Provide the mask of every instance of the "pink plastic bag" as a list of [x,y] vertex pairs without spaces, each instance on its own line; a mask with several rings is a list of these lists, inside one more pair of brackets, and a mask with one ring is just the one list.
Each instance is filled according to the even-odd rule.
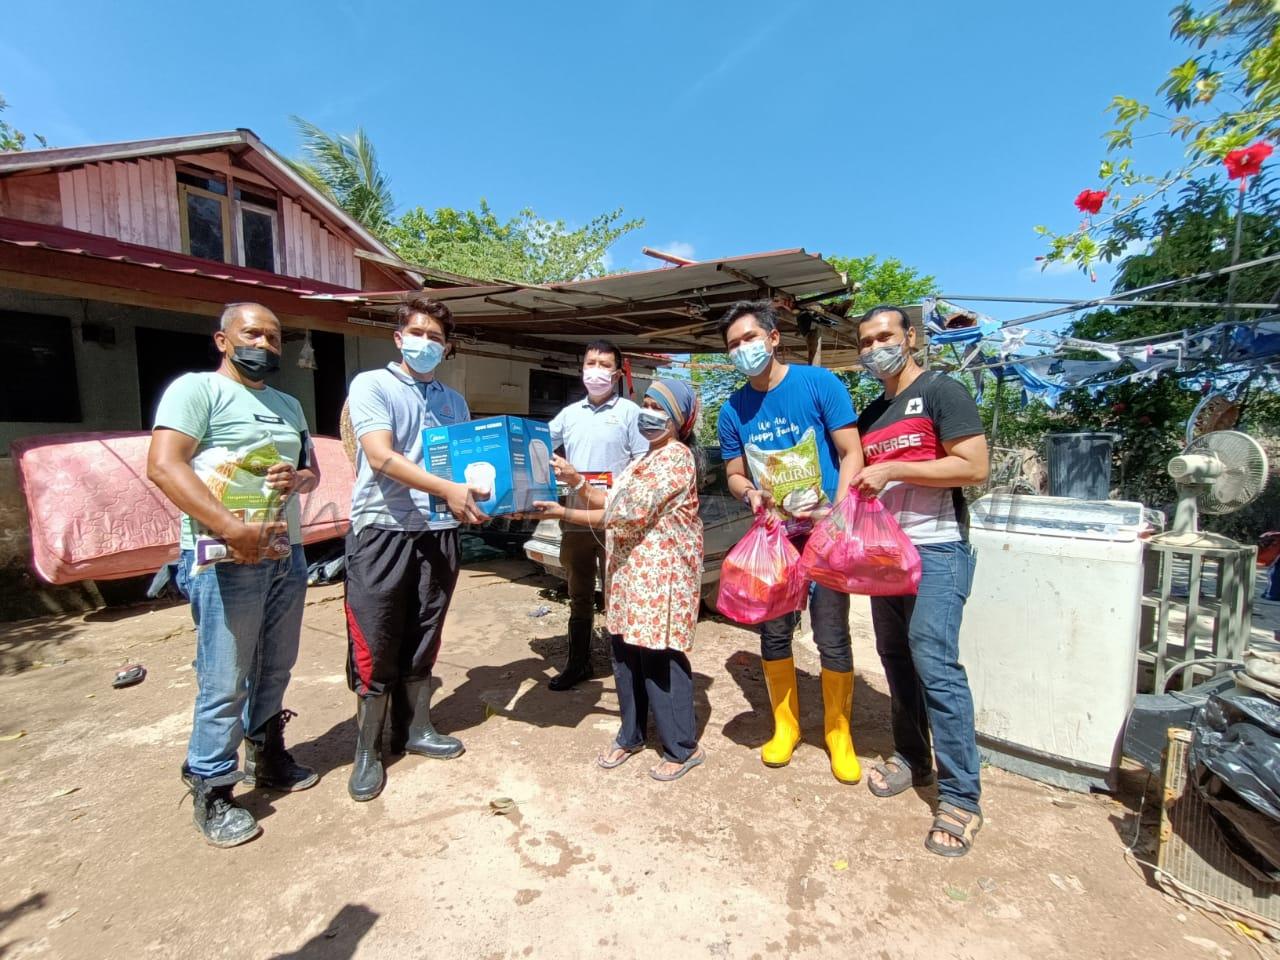
[[816,525],[805,547],[800,566],[802,576],[838,592],[871,596],[911,595],[917,592],[921,576],[921,561],[917,550],[879,499],[852,492]]
[[728,552],[722,563],[717,608],[720,613],[740,623],[757,624],[802,609],[806,583],[799,573],[800,554],[787,538],[783,524],[763,511],[742,539]]

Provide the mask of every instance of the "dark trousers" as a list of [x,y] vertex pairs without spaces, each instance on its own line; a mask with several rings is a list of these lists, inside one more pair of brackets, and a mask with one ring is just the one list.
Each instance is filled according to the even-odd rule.
[[923,567],[917,596],[870,598],[876,644],[886,675],[891,698],[891,720],[896,754],[915,772],[930,770],[932,752],[937,761],[939,798],[976,813],[980,808],[980,763],[977,749],[973,703],[965,669],[958,661],[958,638],[964,606],[971,589],[977,558],[968,542],[918,545]]
[[[849,623],[849,596],[814,583],[810,587],[809,609],[815,643],[818,649],[822,668],[830,671],[846,673],[853,669]],[[794,612],[760,624],[761,654],[763,660],[778,660],[792,658],[792,636],[800,620],[800,612]]]
[[457,530],[413,532],[368,528],[347,537],[344,599],[348,633],[348,680],[351,687],[360,696],[385,694],[396,682],[429,677],[440,648],[443,624],[457,579],[459,566],[459,544]]
[[566,529],[562,532],[560,559],[565,571],[570,605],[569,616],[569,628],[571,637],[575,632],[575,628],[585,630],[588,637],[594,621],[594,599],[597,577],[603,585],[605,572],[605,533],[600,531]]
[[691,665],[682,651],[667,649],[655,650],[627,644],[618,636],[612,638],[612,659],[622,723],[616,738],[617,746],[627,749],[641,746],[645,743],[648,714],[652,711],[666,760],[682,763],[697,750],[697,735],[694,713]]

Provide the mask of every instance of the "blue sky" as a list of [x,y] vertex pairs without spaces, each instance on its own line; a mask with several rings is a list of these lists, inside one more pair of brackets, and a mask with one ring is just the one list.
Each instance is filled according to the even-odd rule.
[[[1072,272],[1039,273],[1034,223],[1068,229],[1079,219],[1071,204],[1079,189],[1095,186],[1109,99],[1119,92],[1150,98],[1164,73],[1188,54],[1168,38],[1168,0],[962,3],[922,0],[912,3],[415,3],[364,5],[336,0],[281,4],[228,2],[193,15],[181,3],[11,3],[0,40],[0,91],[10,103],[7,120],[60,146],[248,126],[286,155],[297,150],[290,113],[342,132],[361,124],[372,135],[401,206],[472,206],[483,196],[504,217],[525,206],[577,224],[618,205],[648,224],[613,248],[612,263],[626,270],[654,265],[639,253],[645,244],[704,258],[797,246],[825,254],[894,256],[938,277],[945,291],[1017,295],[1086,296],[1105,293],[1109,272],[1095,284]],[[1176,160],[1174,147],[1151,141],[1153,164]],[[1035,308],[990,305],[990,313],[1006,319]]]

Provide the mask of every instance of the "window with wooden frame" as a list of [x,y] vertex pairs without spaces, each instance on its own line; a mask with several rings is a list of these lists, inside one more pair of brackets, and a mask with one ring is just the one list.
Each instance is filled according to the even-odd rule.
[[265,189],[241,187],[233,183],[231,191],[223,177],[184,167],[177,173],[183,252],[206,259],[235,264],[275,273],[279,262],[279,223],[276,198]]
[[276,266],[280,259],[278,252],[279,224],[275,198],[263,196],[262,191],[253,191],[236,187],[234,206],[240,265],[277,273]]
[[179,209],[183,252],[206,259],[224,262],[233,262],[230,232],[227,228],[229,219],[229,202],[226,192],[226,183],[219,178],[178,171]]

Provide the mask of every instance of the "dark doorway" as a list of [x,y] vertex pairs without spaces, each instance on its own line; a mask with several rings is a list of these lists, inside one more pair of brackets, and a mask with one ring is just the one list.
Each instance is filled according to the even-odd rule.
[[312,330],[310,335],[317,367],[313,372],[316,422],[311,426],[316,434],[334,437],[339,436],[340,413],[346,396],[345,342],[342,334]]
[[71,321],[65,317],[7,311],[0,311],[0,421],[77,423],[82,421]]
[[138,327],[135,332],[139,386],[141,426],[147,430],[153,425],[156,408],[164,389],[181,374],[193,371],[208,371],[217,368],[218,356],[210,334],[197,334],[142,327]]
[[570,402],[582,399],[586,393],[580,376],[551,371],[530,369],[529,392],[529,419],[548,421],[553,418]]

